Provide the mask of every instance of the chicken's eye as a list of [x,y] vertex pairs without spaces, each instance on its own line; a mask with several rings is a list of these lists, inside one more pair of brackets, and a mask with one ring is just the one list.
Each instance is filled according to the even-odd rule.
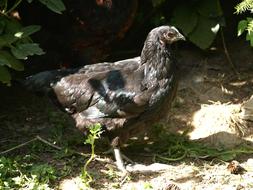
[[175,35],[175,33],[171,31],[170,31],[165,35],[169,38],[173,38]]

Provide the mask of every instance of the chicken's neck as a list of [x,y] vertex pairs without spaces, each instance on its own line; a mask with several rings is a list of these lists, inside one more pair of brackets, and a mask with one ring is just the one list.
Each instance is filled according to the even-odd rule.
[[170,47],[162,46],[158,45],[160,46],[153,47],[148,49],[147,51],[143,50],[141,57],[141,62],[144,66],[144,75],[143,82],[147,88],[149,88],[153,86],[159,82],[160,80],[168,78],[172,62],[172,59]]

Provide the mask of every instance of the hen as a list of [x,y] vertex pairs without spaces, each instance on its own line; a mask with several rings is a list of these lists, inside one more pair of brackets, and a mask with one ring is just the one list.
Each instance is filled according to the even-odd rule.
[[46,93],[56,104],[62,108],[72,116],[76,122],[76,126],[85,133],[91,124],[99,123],[103,126],[105,133],[110,139],[114,152],[118,169],[125,171],[125,167],[122,160],[119,148],[129,137],[151,125],[167,114],[170,105],[175,95],[177,87],[176,70],[171,44],[179,40],[184,40],[184,38],[174,26],[161,26],[151,30],[147,37],[140,57],[125,60],[112,63],[100,63],[93,65],[87,65],[81,68],[73,69],[47,71],[28,77],[25,82],[26,86],[33,90]]

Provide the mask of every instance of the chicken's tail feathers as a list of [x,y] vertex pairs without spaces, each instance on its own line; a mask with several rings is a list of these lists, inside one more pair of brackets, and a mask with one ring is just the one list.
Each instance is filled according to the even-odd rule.
[[57,83],[63,77],[76,71],[71,69],[70,69],[67,69],[63,70],[58,70],[46,71],[38,73],[39,74],[32,75],[21,81],[22,86],[31,91],[38,93],[46,94],[47,93],[51,90],[55,83]]
[[40,92],[44,92],[48,91],[55,80],[56,76],[54,71],[45,71],[31,76],[29,76],[24,80],[21,81],[21,84],[27,89],[31,91]]

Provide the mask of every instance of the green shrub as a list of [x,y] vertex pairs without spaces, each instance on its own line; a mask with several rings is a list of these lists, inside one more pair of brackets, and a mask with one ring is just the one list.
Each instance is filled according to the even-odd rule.
[[[242,20],[238,23],[237,35],[240,36],[244,33],[246,32],[246,40],[249,41],[251,46],[253,46],[253,18],[251,17],[247,17],[246,19]],[[248,11],[248,12],[252,13],[253,11],[253,0],[243,0],[242,2],[238,4],[235,8],[236,10],[236,14],[241,14]]]
[[[0,82],[10,85],[11,79],[10,69],[18,71],[24,71],[24,66],[22,60],[28,59],[28,56],[38,55],[42,55],[45,53],[39,46],[39,44],[33,42],[30,36],[31,35],[40,30],[40,26],[34,25],[23,27],[20,23],[20,21],[15,18],[11,16],[18,6],[23,0],[17,0],[12,4],[7,0],[1,0],[0,5]],[[49,9],[59,14],[66,9],[61,0],[39,0],[42,4],[46,5]],[[27,0],[28,3],[30,3],[34,0]]]

